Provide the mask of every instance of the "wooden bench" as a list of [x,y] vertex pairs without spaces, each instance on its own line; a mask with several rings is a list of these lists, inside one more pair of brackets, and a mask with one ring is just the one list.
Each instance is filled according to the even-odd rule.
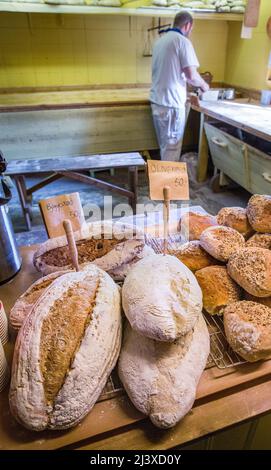
[[[137,153],[123,153],[103,155],[97,155],[70,157],[67,158],[63,157],[42,159],[20,160],[13,160],[8,163],[5,175],[11,177],[15,180],[26,225],[29,231],[31,228],[31,208],[32,194],[46,185],[63,177],[67,177],[127,197],[134,213],[136,209],[137,199],[138,173],[138,167],[145,165],[144,159]],[[117,168],[128,168],[128,184],[129,190],[90,176],[89,175],[90,170],[114,169]],[[50,172],[51,174],[38,183],[30,187],[26,188],[25,176],[32,174],[45,174]]]

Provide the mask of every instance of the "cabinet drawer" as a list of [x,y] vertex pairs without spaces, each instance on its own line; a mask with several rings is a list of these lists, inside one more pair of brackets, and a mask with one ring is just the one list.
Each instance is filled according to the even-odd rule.
[[205,128],[206,133],[213,162],[216,167],[227,175],[233,180],[252,193],[265,194],[271,194],[271,157],[267,154],[218,129],[213,125],[206,123]]

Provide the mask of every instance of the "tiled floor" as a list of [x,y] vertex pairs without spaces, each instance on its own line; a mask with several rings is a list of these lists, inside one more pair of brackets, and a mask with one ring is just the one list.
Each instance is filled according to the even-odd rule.
[[[47,238],[47,236],[39,209],[38,200],[51,196],[78,191],[84,208],[90,203],[94,203],[103,208],[104,197],[110,193],[97,189],[85,184],[63,178],[34,193],[33,202],[33,227],[30,232],[26,231],[17,193],[16,188],[12,190],[13,196],[9,205],[10,213],[18,244],[21,245],[28,245],[41,242]],[[224,206],[245,206],[250,195],[244,190],[240,188],[230,191],[214,194],[208,186],[208,181],[202,185],[195,182],[195,160],[194,155],[191,155],[192,160],[188,162],[190,181],[190,205],[199,205],[212,214],[216,214],[219,209]],[[148,196],[148,188],[147,179],[144,171],[139,171],[139,181],[138,202],[141,204],[151,203]],[[121,185],[125,185],[126,177],[125,170],[115,170],[114,181]],[[112,177],[109,172],[98,172],[97,177],[112,182]],[[126,198],[119,196],[113,196],[113,204],[123,203],[128,202]],[[32,177],[27,179],[27,184],[30,185],[38,181],[38,177]]]

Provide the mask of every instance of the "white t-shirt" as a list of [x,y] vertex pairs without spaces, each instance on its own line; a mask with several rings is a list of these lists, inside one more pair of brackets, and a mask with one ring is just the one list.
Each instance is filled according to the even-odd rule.
[[150,94],[150,101],[156,104],[169,107],[183,107],[186,101],[186,80],[183,71],[184,68],[191,66],[199,67],[199,63],[192,44],[188,38],[175,31],[170,31],[163,34],[156,42],[153,49],[152,66],[152,86]]

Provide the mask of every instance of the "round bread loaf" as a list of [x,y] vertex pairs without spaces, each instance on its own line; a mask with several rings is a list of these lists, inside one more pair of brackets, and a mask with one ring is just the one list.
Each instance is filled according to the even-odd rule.
[[[87,264],[92,263],[109,273],[114,280],[123,280],[132,265],[142,258],[153,252],[152,248],[146,245],[144,234],[132,226],[108,221],[102,222],[98,221],[85,225],[78,231],[74,233],[78,254],[78,262],[81,267]],[[66,236],[62,236],[50,239],[41,244],[38,249],[34,254],[33,263],[37,270],[41,272],[45,275],[58,271],[72,269],[72,264]]]
[[201,290],[193,273],[182,263],[174,256],[160,255],[151,255],[145,258],[134,265],[129,272],[124,282],[122,290],[122,303],[125,314],[134,330],[147,337],[156,340],[170,342],[184,334],[188,333],[194,326],[202,309],[202,295]]
[[193,272],[194,272],[211,265],[217,264],[217,261],[204,250],[200,245],[199,240],[195,240],[186,243],[180,246],[177,251],[172,252],[168,253],[175,256],[183,263]]
[[228,341],[233,350],[246,360],[252,362],[270,357],[271,353],[271,309],[268,307],[254,302],[246,301],[241,301],[228,305],[223,314],[225,332]]
[[208,227],[217,225],[216,217],[209,214],[203,214],[191,211],[189,211],[182,216],[179,222],[178,227],[178,231],[181,231],[183,234],[185,239],[190,240],[199,240],[201,233]]
[[202,291],[203,297],[203,307],[210,315],[218,314],[222,314],[226,306],[231,303],[241,300],[241,289],[231,278],[228,274],[225,266],[208,266],[196,272],[195,275]]
[[225,207],[220,210],[217,215],[217,224],[230,227],[236,230],[244,236],[245,238],[249,236],[254,232],[247,218],[246,209],[239,207]]
[[252,295],[245,291],[244,290],[244,294],[245,300],[246,300],[254,302],[259,303],[266,306],[271,308],[271,296],[269,297],[257,297]]
[[235,281],[249,293],[257,297],[267,297],[271,296],[271,251],[263,248],[252,247],[249,247],[238,250],[240,251],[234,253],[230,258],[227,266],[228,272]]
[[245,246],[245,240],[243,236],[238,232],[230,227],[220,226],[210,227],[204,231],[201,235],[200,239],[200,243],[201,247],[207,251],[210,255],[219,260],[224,262],[228,261],[229,257],[236,251]]
[[255,233],[252,237],[247,240],[246,245],[247,246],[251,247],[251,246],[255,247],[259,247],[269,249],[271,249],[271,234]]
[[247,210],[247,215],[250,223],[253,229],[258,232],[265,233],[271,233],[271,196],[267,195],[253,195],[250,199],[248,203]]

